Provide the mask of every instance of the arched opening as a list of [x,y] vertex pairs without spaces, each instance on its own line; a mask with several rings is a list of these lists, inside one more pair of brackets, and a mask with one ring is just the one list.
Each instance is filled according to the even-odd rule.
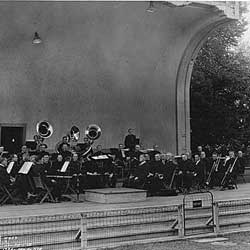
[[190,85],[191,77],[193,69],[194,62],[197,56],[199,51],[204,43],[212,32],[219,27],[233,21],[232,19],[228,19],[225,15],[221,14],[216,16],[211,17],[207,22],[203,24],[190,41],[184,52],[178,71],[177,81],[176,86],[176,111],[177,117],[176,121],[177,133],[177,146],[176,150],[178,154],[191,151],[191,137],[190,114]]

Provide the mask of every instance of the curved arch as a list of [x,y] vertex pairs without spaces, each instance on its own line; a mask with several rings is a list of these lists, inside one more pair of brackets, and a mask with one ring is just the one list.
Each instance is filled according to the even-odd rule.
[[207,22],[203,24],[190,40],[185,50],[178,68],[176,84],[176,139],[177,137],[176,151],[178,154],[184,152],[190,151],[191,140],[190,131],[190,93],[190,84],[194,61],[196,58],[200,49],[211,33],[220,26],[227,24],[230,22],[235,21],[228,18],[224,15],[218,15],[220,16],[210,18]]

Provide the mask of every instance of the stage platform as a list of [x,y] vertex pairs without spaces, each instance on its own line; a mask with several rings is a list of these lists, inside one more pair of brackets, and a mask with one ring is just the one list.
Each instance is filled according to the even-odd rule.
[[[0,208],[0,214],[1,218],[8,217],[34,216],[39,215],[53,215],[60,214],[75,213],[97,211],[132,208],[138,208],[160,206],[165,206],[178,205],[182,203],[183,199],[183,195],[164,197],[147,197],[145,201],[131,202],[112,204],[103,204],[89,201],[85,201],[84,194],[80,196],[81,203],[74,202],[49,203],[26,205],[5,205]],[[239,200],[244,199],[250,199],[250,182],[245,184],[239,184],[238,189],[221,191],[219,190],[209,190],[212,192],[215,201]]]

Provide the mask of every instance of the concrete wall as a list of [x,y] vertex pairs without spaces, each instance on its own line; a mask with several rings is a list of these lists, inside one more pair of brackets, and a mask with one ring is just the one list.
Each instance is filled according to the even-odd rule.
[[[176,152],[176,75],[181,58],[187,44],[192,37],[198,23],[206,19],[209,14],[209,10],[187,8],[183,9],[161,8],[155,13],[145,12],[148,2],[15,2],[0,2],[0,123],[27,123],[27,139],[31,139],[35,133],[35,125],[40,120],[47,119],[53,126],[55,131],[52,137],[46,141],[49,147],[53,148],[55,143],[74,125],[78,126],[83,134],[85,127],[91,123],[97,123],[102,129],[102,135],[99,141],[105,147],[111,147],[122,141],[129,127],[133,127],[146,147],[152,147],[152,143],[158,143],[162,149]],[[39,45],[32,45],[31,41],[36,30],[41,36],[44,42]]]

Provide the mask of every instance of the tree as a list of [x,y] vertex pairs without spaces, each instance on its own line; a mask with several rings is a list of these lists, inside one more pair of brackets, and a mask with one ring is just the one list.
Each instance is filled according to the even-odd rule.
[[198,145],[203,145],[208,144],[212,145],[217,144],[230,144],[237,147],[243,143],[250,141],[250,61],[245,47],[239,47],[239,41],[245,30],[247,24],[244,19],[220,28],[211,35],[200,51],[195,63],[191,80],[191,126],[192,132],[191,137],[193,150]]

